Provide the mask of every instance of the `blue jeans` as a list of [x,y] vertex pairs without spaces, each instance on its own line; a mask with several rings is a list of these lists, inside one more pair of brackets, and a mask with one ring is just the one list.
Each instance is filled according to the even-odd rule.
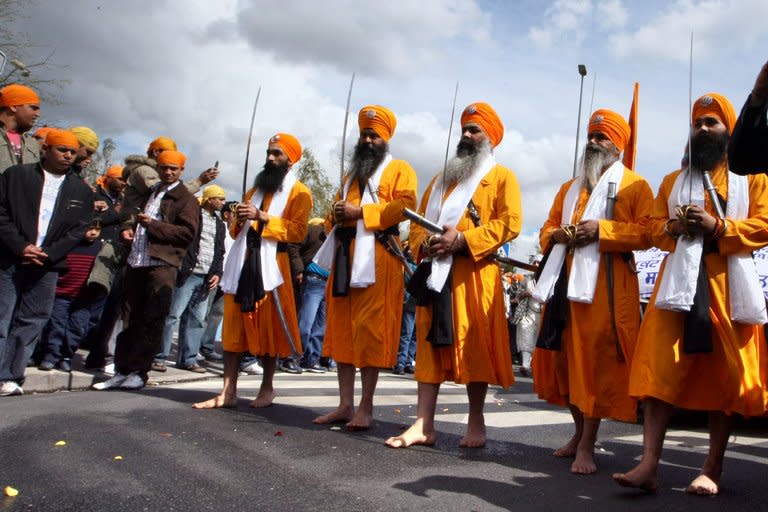
[[413,366],[415,359],[416,349],[415,326],[415,312],[414,308],[404,304],[402,316],[400,339],[397,361],[397,365],[402,367]]
[[197,364],[196,357],[200,347],[201,339],[204,329],[210,291],[205,274],[191,274],[182,285],[175,288],[169,314],[166,319],[163,334],[162,352],[156,355],[155,359],[159,361],[167,360],[171,347],[173,331],[176,324],[180,319],[179,329],[177,359],[177,366],[191,366]]
[[309,367],[317,364],[321,355],[326,321],[325,293],[326,281],[313,274],[304,274],[302,286],[302,305],[298,317],[299,328],[304,352],[301,365]]
[[55,296],[55,288],[59,273],[30,266],[13,265],[6,269],[0,269],[0,381],[14,381],[23,383],[26,366],[50,316]]
[[223,298],[224,294],[220,287],[218,287],[216,293],[211,293],[208,303],[208,310],[204,329],[201,340],[200,347],[200,353],[207,354],[215,352],[215,342],[219,327],[222,321],[224,312],[224,303]]
[[88,333],[92,326],[92,317],[98,317],[104,306],[106,299],[106,294],[97,295],[90,293],[77,298],[58,296],[55,299],[52,312],[42,343],[43,360],[56,364],[63,359],[71,359]]

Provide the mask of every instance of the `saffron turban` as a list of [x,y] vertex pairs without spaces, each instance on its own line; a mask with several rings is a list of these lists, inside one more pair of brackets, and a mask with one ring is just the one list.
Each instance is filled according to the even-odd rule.
[[90,128],[83,126],[72,127],[68,130],[73,133],[77,138],[81,145],[94,152],[99,148],[99,139],[97,134]]
[[727,128],[730,134],[732,133],[736,123],[737,117],[732,103],[723,95],[716,93],[709,93],[697,99],[693,106],[692,119],[693,122],[700,117],[707,115],[711,115],[719,119]]
[[45,126],[38,128],[34,133],[34,137],[38,138],[42,138],[44,141],[47,134],[54,127]]
[[173,150],[165,150],[160,153],[157,158],[157,162],[158,166],[163,165],[175,166],[181,168],[185,166],[186,157],[183,153]]
[[74,134],[66,130],[62,130],[53,128],[46,134],[45,145],[50,146],[63,146],[77,150],[79,147],[79,142]]
[[359,113],[358,118],[359,130],[362,131],[368,128],[372,129],[375,133],[383,139],[388,142],[394,134],[396,128],[397,122],[396,118],[393,112],[384,107],[376,105],[369,105],[362,108]]
[[495,111],[489,104],[481,102],[477,102],[471,104],[464,109],[461,118],[461,123],[462,127],[468,124],[475,124],[479,126],[488,138],[492,146],[495,147],[500,143],[504,135],[504,127],[498,115]]
[[302,148],[298,139],[290,134],[281,132],[276,134],[269,139],[269,144],[273,144],[279,146],[288,158],[291,164],[295,164],[301,157],[302,153]]
[[599,132],[605,135],[617,148],[619,152],[623,152],[630,139],[631,133],[631,128],[624,118],[619,114],[613,111],[606,109],[599,109],[593,113],[589,120],[588,133]]
[[7,107],[13,107],[23,105],[39,105],[40,102],[38,94],[32,89],[26,86],[19,84],[11,84],[0,89],[0,106]]
[[105,175],[106,177],[115,178],[122,178],[123,169],[123,165],[112,165],[105,171]]
[[157,149],[164,150],[171,150],[176,151],[177,147],[175,141],[167,137],[161,136],[151,142],[148,149],[148,153],[150,153]]
[[212,198],[219,198],[226,199],[226,194],[225,190],[221,187],[217,185],[210,185],[203,190],[202,198],[204,202],[205,201]]

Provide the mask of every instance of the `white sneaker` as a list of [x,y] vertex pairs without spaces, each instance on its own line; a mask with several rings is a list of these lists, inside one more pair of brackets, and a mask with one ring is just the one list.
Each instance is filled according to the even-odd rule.
[[114,389],[120,387],[123,383],[128,377],[128,376],[117,373],[115,375],[106,381],[98,383],[92,385],[92,389],[97,390],[103,390]]
[[10,396],[23,395],[23,390],[16,382],[12,381],[5,381],[0,384],[0,396]]
[[144,381],[139,374],[134,372],[127,376],[124,380],[120,386],[121,389],[136,390],[142,389],[145,385]]
[[241,370],[250,375],[263,375],[263,369],[257,360],[255,361]]
[[115,374],[115,365],[114,363],[110,363],[105,366],[102,371],[105,375],[114,376]]
[[196,361],[199,362],[205,361],[205,356],[200,353],[197,353],[196,356]]

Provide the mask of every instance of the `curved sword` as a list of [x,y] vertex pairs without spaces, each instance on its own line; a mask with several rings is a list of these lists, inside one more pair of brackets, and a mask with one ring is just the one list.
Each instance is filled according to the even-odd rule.
[[249,161],[249,156],[254,125],[255,115],[257,107],[259,100],[261,90],[261,86],[259,86],[253,107],[247,143],[242,186],[242,200],[245,201],[245,196],[247,188],[247,180]]

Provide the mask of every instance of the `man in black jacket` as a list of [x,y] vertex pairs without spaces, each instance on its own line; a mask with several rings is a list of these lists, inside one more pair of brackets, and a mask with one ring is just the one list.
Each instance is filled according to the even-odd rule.
[[222,274],[225,246],[226,226],[216,213],[222,209],[226,199],[224,189],[216,185],[211,185],[203,190],[201,208],[200,225],[195,239],[188,249],[178,274],[169,314],[165,321],[162,352],[155,357],[152,369],[161,372],[166,370],[165,364],[171,348],[173,331],[180,317],[176,368],[205,374],[205,369],[197,363],[196,357],[200,348],[201,340],[205,328],[209,293],[215,292]]
[[768,172],[768,62],[766,62],[759,73],[752,91],[743,108],[737,122],[728,147],[729,169],[736,174],[744,175]]
[[66,268],[66,254],[81,241],[92,217],[94,200],[92,189],[70,169],[79,145],[74,134],[61,130],[52,130],[46,137],[42,150],[43,162],[11,166],[0,177],[0,396],[21,395],[26,364],[52,310],[58,273]]

